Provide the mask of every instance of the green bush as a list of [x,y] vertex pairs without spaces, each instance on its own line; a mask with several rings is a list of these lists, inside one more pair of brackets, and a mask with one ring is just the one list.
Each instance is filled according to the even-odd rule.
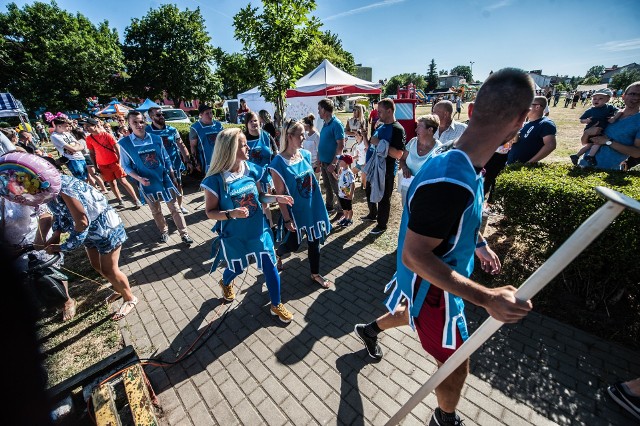
[[[511,258],[505,262],[505,274],[511,282],[522,282],[560,247],[563,242],[593,213],[604,204],[605,200],[596,194],[595,186],[605,186],[636,199],[640,199],[640,172],[633,171],[627,172],[583,169],[557,164],[531,166],[517,165],[505,168],[497,180],[494,195],[497,206],[505,216],[503,223],[506,236],[517,250],[511,250]],[[582,300],[587,308],[610,307],[625,295],[632,306],[640,302],[640,214],[626,210],[548,286],[557,288],[553,293],[557,297],[559,288],[563,289],[568,296]]]

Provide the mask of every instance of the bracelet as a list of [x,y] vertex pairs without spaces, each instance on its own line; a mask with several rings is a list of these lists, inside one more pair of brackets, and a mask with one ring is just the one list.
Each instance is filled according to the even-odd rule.
[[228,220],[233,220],[235,219],[231,216],[230,211],[225,211],[225,215]]
[[487,246],[488,244],[487,240],[486,239],[482,241],[477,243],[476,246],[476,248],[481,248]]

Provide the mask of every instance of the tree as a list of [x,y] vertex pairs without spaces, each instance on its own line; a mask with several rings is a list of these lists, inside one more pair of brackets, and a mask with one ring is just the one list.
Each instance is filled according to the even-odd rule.
[[156,9],[150,9],[145,17],[132,19],[131,25],[125,29],[125,41],[123,49],[128,72],[131,76],[128,83],[132,91],[142,98],[158,99],[163,97],[164,92],[178,106],[181,101],[191,99],[214,100],[221,88],[220,82],[215,77],[212,70],[214,50],[210,43],[210,38],[205,29],[204,20],[198,7],[192,11],[188,9],[181,11],[175,5],[165,4]]
[[[318,36],[320,23],[317,18],[307,16],[317,7],[314,0],[263,0],[262,13],[258,14],[258,8],[248,5],[237,13],[234,17],[235,38],[244,44],[244,51],[247,56],[256,60],[262,65],[263,80],[259,86],[262,94],[266,100],[274,103],[276,108],[276,125],[280,125],[284,117],[286,90],[293,87],[298,78],[302,76],[302,72],[308,53],[309,47]],[[267,76],[273,77],[272,83],[267,81]]]
[[632,83],[640,80],[640,71],[636,69],[631,70],[626,70],[613,76],[610,86],[616,90],[620,89],[625,90]]
[[590,85],[595,85],[600,83],[600,78],[592,75],[584,79],[583,79],[581,84]]
[[428,92],[434,90],[438,85],[438,75],[436,71],[436,64],[434,59],[433,58],[430,64],[429,63],[429,68],[428,72],[426,76],[426,80],[427,84],[425,90],[426,91]]
[[585,76],[585,79],[591,77],[591,76],[596,77],[599,81],[602,74],[604,73],[605,67],[604,65],[598,65],[596,66],[592,66],[587,72]]
[[384,96],[396,95],[398,87],[406,87],[409,83],[413,83],[416,89],[424,89],[427,85],[427,83],[424,76],[416,73],[405,73],[394,76],[388,80],[384,87]]
[[336,67],[352,75],[356,73],[356,67],[354,58],[352,54],[343,49],[341,40],[334,34],[329,31],[320,34],[313,43],[309,50],[307,58],[303,67],[302,75],[305,75],[317,67],[324,59],[327,59]]
[[260,70],[260,66],[255,59],[247,57],[239,53],[228,54],[218,47],[214,54],[217,65],[216,75],[222,84],[222,95],[228,98],[234,98],[239,94],[259,84],[262,80],[262,74]]
[[438,72],[438,74],[441,76],[447,75],[450,73],[447,70],[443,69]]
[[460,76],[466,79],[467,82],[469,83],[473,82],[472,72],[470,66],[460,65],[451,69],[450,74]]
[[0,13],[0,87],[20,99],[29,111],[44,107],[51,110],[85,109],[87,96],[112,96],[112,78],[123,69],[123,58],[116,31],[108,27],[108,22],[104,21],[96,26],[81,14],[74,15],[59,8],[55,2],[49,3],[35,2],[20,9],[15,3],[7,4],[7,13]]

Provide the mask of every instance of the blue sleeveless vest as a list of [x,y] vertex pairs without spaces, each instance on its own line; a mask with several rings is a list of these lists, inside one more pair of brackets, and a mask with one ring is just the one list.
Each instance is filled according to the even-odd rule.
[[249,149],[249,161],[262,167],[268,166],[271,161],[273,154],[270,143],[270,135],[265,131],[261,129],[259,138],[254,140],[248,141],[247,142]]
[[122,152],[129,157],[137,174],[150,180],[150,186],[138,185],[140,193],[154,201],[158,201],[161,197],[166,203],[179,195],[177,190],[172,181],[169,172],[171,165],[167,162],[168,156],[162,144],[161,140],[158,136],[147,133],[145,137],[145,142],[150,141],[142,145],[134,145],[132,141],[134,135],[126,136],[119,140],[118,143],[122,148]]
[[297,231],[298,242],[301,242],[303,234],[307,234],[308,241],[319,240],[322,244],[331,230],[331,225],[320,189],[311,166],[311,155],[308,150],[299,149],[303,159],[295,164],[289,165],[281,155],[277,155],[272,161],[268,168],[278,174],[283,181],[288,195],[293,196],[294,204],[288,207]]
[[154,129],[152,125],[148,125],[146,128],[146,132],[156,135],[162,140],[164,147],[168,154],[171,161],[172,167],[178,179],[181,173],[186,169],[181,157],[176,140],[177,130],[173,126],[166,125],[164,129]]
[[[482,204],[484,199],[482,175],[478,174],[466,154],[458,150],[451,150],[428,160],[416,176],[409,188],[407,196],[407,205],[409,205],[417,189],[422,186],[442,182],[450,182],[461,186],[469,191],[473,198],[463,213],[457,232],[448,241],[450,249],[440,258],[451,268],[465,277],[469,277],[473,271],[474,257],[478,233],[481,224]],[[429,282],[423,278],[416,295],[415,283],[417,275],[402,263],[402,252],[408,224],[410,208],[406,208],[403,213],[398,240],[397,263],[397,272],[385,288],[385,292],[392,290],[384,303],[390,312],[394,312],[404,297],[407,301],[410,312],[410,325],[415,329],[413,318],[418,316],[430,286]],[[464,312],[464,301],[459,297],[444,291],[446,302],[446,318],[443,333],[443,347],[455,349],[455,326],[460,332],[464,341],[469,337]]]
[[218,195],[220,211],[230,210],[240,207],[246,207],[249,211],[249,216],[244,219],[217,221],[212,230],[220,235],[213,240],[212,252],[214,260],[212,265],[211,272],[216,269],[221,260],[225,260],[228,268],[234,272],[240,272],[247,267],[251,256],[255,257],[258,269],[262,269],[262,254],[266,253],[270,256],[274,265],[276,260],[271,232],[261,206],[257,184],[263,173],[261,168],[249,162],[244,162],[248,169],[248,173],[230,183],[225,183],[222,174],[210,175],[201,182],[201,187]]
[[200,121],[196,121],[192,126],[196,131],[198,135],[198,153],[199,163],[204,166],[203,173],[207,173],[211,161],[215,143],[217,136],[223,129],[222,124],[218,121],[214,120],[211,125],[205,126]]

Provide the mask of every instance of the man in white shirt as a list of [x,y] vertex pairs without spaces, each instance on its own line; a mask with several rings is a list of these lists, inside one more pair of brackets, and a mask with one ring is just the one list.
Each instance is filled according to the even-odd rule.
[[440,126],[434,137],[442,143],[445,144],[449,142],[453,142],[457,140],[467,128],[466,124],[453,120],[453,103],[447,100],[442,100],[435,105],[432,112],[440,118]]

